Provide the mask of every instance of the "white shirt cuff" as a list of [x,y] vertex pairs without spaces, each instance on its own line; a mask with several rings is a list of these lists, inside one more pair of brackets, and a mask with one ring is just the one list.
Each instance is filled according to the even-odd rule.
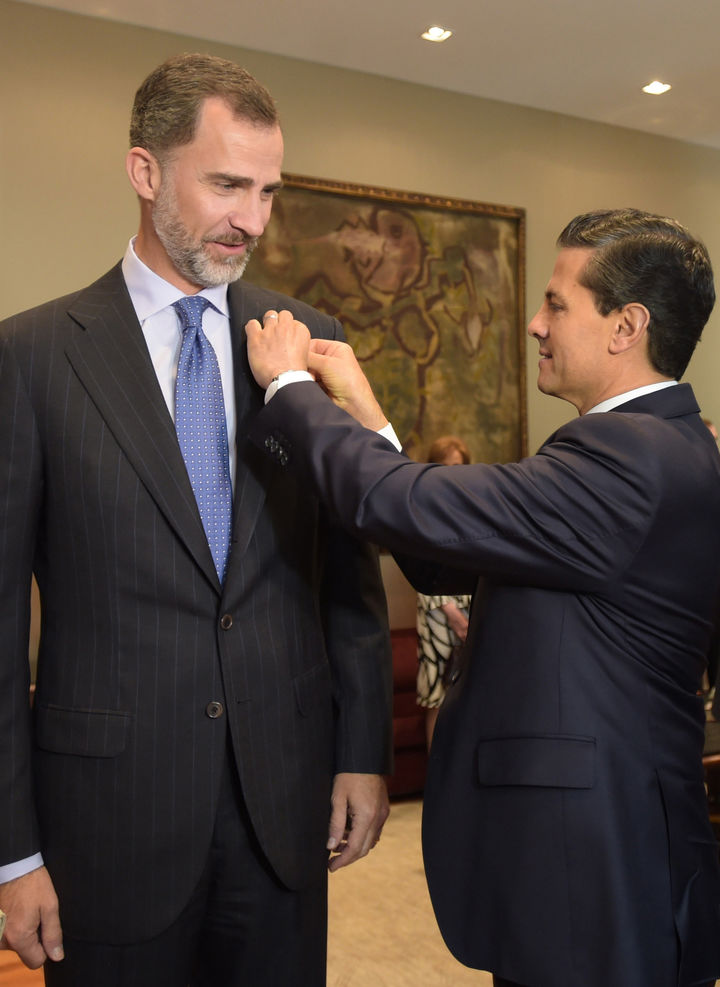
[[264,402],[266,405],[279,389],[289,383],[300,381],[313,381],[314,379],[308,371],[294,370],[288,370],[280,374],[272,380],[266,390]]
[[377,433],[389,441],[396,448],[398,452],[402,452],[402,446],[397,436],[391,423],[388,424],[378,431]]
[[43,866],[44,862],[41,854],[37,853],[32,856],[10,864],[0,866],[0,884],[13,880],[33,871]]

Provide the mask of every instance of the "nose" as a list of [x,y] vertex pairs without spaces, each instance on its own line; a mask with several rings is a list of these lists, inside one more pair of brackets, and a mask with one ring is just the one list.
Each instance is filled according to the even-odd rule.
[[528,325],[527,331],[528,335],[537,339],[545,338],[547,334],[547,329],[541,317],[542,309],[539,309]]
[[247,236],[258,237],[262,235],[270,217],[272,202],[267,202],[253,196],[246,196],[241,203],[229,214],[228,219],[231,226],[238,231],[243,231]]

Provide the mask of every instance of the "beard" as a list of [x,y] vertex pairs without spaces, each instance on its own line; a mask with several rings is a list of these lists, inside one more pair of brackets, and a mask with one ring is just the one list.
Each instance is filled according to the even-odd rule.
[[[203,288],[218,286],[236,281],[243,275],[251,254],[258,242],[258,237],[249,237],[242,232],[231,232],[198,240],[193,237],[181,219],[171,183],[166,181],[162,184],[153,209],[153,224],[157,235],[175,269],[188,281]],[[216,242],[228,245],[248,245],[242,255],[217,259],[209,254],[206,244]]]

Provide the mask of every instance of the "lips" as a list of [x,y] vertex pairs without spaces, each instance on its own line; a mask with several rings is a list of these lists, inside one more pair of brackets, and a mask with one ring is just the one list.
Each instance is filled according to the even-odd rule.
[[254,247],[257,239],[253,237],[240,237],[238,238],[229,238],[207,239],[205,242],[215,246],[220,252],[232,255],[242,254],[251,251]]
[[243,239],[241,240],[211,240],[210,242],[216,245],[224,248],[233,249],[242,248],[246,246],[248,241]]

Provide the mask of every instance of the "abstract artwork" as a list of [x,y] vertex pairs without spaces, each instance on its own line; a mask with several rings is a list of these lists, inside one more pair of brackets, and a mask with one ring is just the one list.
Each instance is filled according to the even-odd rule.
[[524,209],[285,175],[283,188],[274,204],[272,218],[248,267],[247,280],[303,300],[338,319],[409,456],[422,460],[431,441],[449,432],[463,438],[476,462],[508,462],[526,453],[524,282]]

